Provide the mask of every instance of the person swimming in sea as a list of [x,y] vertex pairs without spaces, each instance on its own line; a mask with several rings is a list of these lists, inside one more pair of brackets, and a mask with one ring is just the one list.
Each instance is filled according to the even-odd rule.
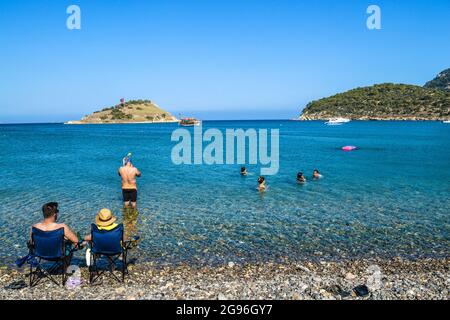
[[313,179],[317,180],[318,179],[322,178],[322,176],[317,169],[314,169],[313,174]]
[[262,192],[266,190],[265,179],[263,176],[260,176],[258,179],[258,191]]
[[296,179],[298,183],[305,183],[306,181],[306,179],[303,173],[302,172],[298,172],[297,174],[297,178]]
[[240,172],[241,176],[247,176],[248,174],[246,167],[241,167],[241,168]]

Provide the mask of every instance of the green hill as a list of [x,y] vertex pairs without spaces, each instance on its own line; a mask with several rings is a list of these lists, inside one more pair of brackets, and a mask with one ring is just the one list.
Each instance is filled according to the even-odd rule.
[[299,120],[323,120],[340,117],[356,120],[446,120],[450,118],[450,91],[439,90],[433,88],[402,84],[396,84],[387,83],[366,87],[358,88],[326,98],[320,99],[312,102],[307,105],[302,112]]
[[426,83],[424,87],[427,88],[450,91],[450,68],[445,70],[440,73],[432,80]]
[[162,109],[150,100],[131,100],[115,106],[103,108],[102,110],[98,111],[84,117],[79,121],[69,121],[68,124],[90,124],[113,123],[127,123],[150,122],[176,122],[178,120],[168,112]]

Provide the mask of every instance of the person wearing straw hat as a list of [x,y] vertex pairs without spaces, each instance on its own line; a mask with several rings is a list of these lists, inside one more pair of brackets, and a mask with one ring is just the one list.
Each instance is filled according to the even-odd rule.
[[[104,230],[108,231],[112,230],[118,226],[116,222],[117,218],[112,214],[111,210],[110,210],[106,208],[102,208],[97,214],[95,219],[95,223],[98,229],[100,230]],[[92,240],[91,235],[88,235],[84,237],[85,242],[86,241],[90,241]]]

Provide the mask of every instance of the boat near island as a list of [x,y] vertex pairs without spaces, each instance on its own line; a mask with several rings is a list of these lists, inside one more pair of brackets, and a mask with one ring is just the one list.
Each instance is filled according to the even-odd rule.
[[345,118],[333,118],[324,123],[327,125],[342,125],[342,124],[350,122],[352,120]]
[[447,124],[449,124],[450,122],[450,120],[445,120],[443,121],[442,122],[442,123]]
[[199,126],[201,123],[201,121],[197,119],[193,118],[182,118],[179,123],[180,126]]

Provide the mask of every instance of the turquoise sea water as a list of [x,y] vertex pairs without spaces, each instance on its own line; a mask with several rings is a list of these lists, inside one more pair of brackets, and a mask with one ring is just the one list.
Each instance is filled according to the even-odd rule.
[[[98,125],[73,126],[58,124],[14,125],[0,125],[1,178],[0,191],[0,259],[8,262],[25,253],[29,226],[40,219],[42,204],[49,201],[60,202],[60,218],[76,231],[87,232],[96,212],[103,207],[109,207],[122,221],[120,180],[117,174],[123,156],[133,151],[135,165],[144,173],[139,180],[139,215],[136,219],[124,217],[129,232],[137,232],[143,237],[138,252],[142,260],[153,260],[160,264],[182,263],[213,264],[228,262],[278,261],[282,259],[344,259],[360,257],[401,255],[410,258],[426,256],[448,257],[450,240],[450,125],[434,122],[353,122],[340,126],[327,126],[320,122],[268,121],[209,121],[203,123],[203,129],[212,128],[275,128],[280,130],[280,172],[275,176],[267,177],[268,191],[262,196],[255,190],[259,166],[247,166],[253,175],[244,178],[239,175],[239,165],[172,165],[170,154],[175,143],[170,141],[171,132],[177,128],[175,124]],[[299,185],[295,182],[296,171],[303,171],[309,179],[315,167],[325,176],[321,180]],[[359,150],[345,153],[339,149],[345,145],[357,145]]]

